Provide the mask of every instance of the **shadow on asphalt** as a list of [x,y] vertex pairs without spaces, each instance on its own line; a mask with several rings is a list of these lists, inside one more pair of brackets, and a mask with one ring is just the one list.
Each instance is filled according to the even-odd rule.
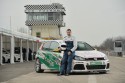
[[[69,75],[103,75],[103,74],[96,72],[84,72],[80,73],[82,72],[76,72],[78,73],[74,72]],[[56,75],[60,72],[57,71],[45,71],[42,73],[47,74],[54,74]],[[105,74],[111,74],[109,72]],[[40,72],[39,74],[41,74]]]

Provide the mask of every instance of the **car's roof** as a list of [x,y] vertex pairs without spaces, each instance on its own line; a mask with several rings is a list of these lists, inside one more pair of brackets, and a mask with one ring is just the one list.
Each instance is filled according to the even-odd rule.
[[[50,42],[55,41],[61,44],[62,42],[63,44],[63,40],[42,40],[42,42],[52,41]],[[76,42],[80,42],[87,43],[83,41],[78,41]]]
[[42,40],[42,42],[52,41],[61,42],[64,40]]
[[54,42],[52,41],[57,42],[61,45],[63,42],[63,40],[43,40],[40,42],[49,42],[47,41]]

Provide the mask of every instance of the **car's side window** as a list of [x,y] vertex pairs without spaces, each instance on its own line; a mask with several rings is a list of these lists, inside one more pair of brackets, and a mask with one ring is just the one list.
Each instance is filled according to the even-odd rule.
[[51,42],[49,40],[47,43],[46,41],[44,45],[43,46],[43,50],[50,50],[50,46]]
[[54,41],[55,42],[52,42],[50,46],[50,50],[54,52],[58,52],[59,43]]

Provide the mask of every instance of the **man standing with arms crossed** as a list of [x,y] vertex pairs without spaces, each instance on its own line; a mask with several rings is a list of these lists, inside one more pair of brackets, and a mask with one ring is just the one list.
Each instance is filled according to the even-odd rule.
[[[73,57],[75,56],[75,51],[77,47],[77,42],[74,36],[72,36],[71,31],[72,33],[71,29],[67,29],[66,33],[67,31],[67,36],[65,36],[63,40],[66,44],[66,50],[65,48],[64,53],[61,66],[60,71],[61,72],[57,75],[59,76],[63,75],[64,73],[67,77],[71,71]],[[60,50],[61,50],[61,49],[60,48]]]

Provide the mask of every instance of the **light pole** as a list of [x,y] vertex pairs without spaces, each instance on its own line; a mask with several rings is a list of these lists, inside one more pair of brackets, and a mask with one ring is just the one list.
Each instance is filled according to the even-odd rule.
[[10,18],[10,23],[11,35],[11,49],[10,53],[11,51],[10,62],[12,65],[14,62],[14,48],[15,44],[14,41],[15,43],[13,32],[13,30],[11,26],[11,15]]

